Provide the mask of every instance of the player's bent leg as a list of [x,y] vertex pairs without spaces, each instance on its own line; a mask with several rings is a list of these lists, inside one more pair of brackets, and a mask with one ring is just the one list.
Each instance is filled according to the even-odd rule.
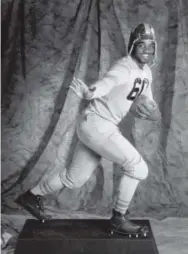
[[129,149],[129,154],[126,158],[125,162],[121,166],[122,173],[119,184],[118,188],[112,217],[111,218],[111,230],[120,233],[125,234],[129,234],[130,236],[134,235],[138,237],[139,235],[147,237],[148,229],[145,225],[144,227],[136,224],[130,221],[125,214],[137,188],[140,181],[146,179],[148,175],[148,167],[142,157],[136,149],[130,144]]
[[113,214],[110,220],[111,226],[112,231],[113,231],[124,234],[133,234],[137,235],[141,234],[143,229],[141,226],[134,223],[130,221],[128,217],[126,212],[127,212],[129,205],[133,197],[138,185],[140,181],[140,180],[131,177],[127,175],[122,172],[122,173],[117,191],[115,200],[114,201]]
[[32,189],[27,191],[19,196],[15,201],[20,206],[26,210],[32,215],[39,220],[43,222],[47,220],[51,219],[51,216],[47,215],[44,208],[43,201],[43,196],[58,190],[64,188],[65,186],[72,189],[81,187],[90,177],[97,166],[100,160],[100,156],[95,153],[88,148],[80,142],[78,142],[76,148],[72,161],[70,164],[70,170],[65,169],[63,172],[58,172],[52,176],[42,181],[36,186]]
[[[121,145],[124,144],[129,152],[125,159],[124,163],[121,164],[121,176],[118,188],[112,217],[111,218],[111,230],[119,233],[140,236],[138,235],[146,236],[148,232],[148,229],[145,225],[144,227],[136,224],[130,221],[125,214],[137,188],[140,181],[146,179],[148,175],[148,167],[142,157],[136,149],[131,144],[127,144],[127,140],[123,140],[120,135],[119,139],[121,139]],[[117,133],[113,138],[119,136]]]
[[90,115],[86,120],[82,120],[77,127],[77,131],[79,136],[82,141],[86,144],[93,150],[103,157],[107,159],[120,165],[122,169],[122,175],[113,211],[112,219],[111,217],[110,221],[111,229],[116,232],[125,234],[130,233],[138,233],[142,232],[143,227],[136,225],[126,218],[125,214],[131,201],[137,187],[140,181],[146,178],[148,174],[148,169],[146,164],[141,156],[134,146],[125,138],[113,124],[97,116]]

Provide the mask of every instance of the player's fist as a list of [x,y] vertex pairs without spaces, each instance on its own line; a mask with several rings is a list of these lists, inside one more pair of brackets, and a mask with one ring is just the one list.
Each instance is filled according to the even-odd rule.
[[135,107],[134,112],[135,116],[142,119],[146,119],[154,121],[160,121],[161,117],[161,115],[157,105],[155,101],[149,99],[144,95],[140,95],[135,101]]

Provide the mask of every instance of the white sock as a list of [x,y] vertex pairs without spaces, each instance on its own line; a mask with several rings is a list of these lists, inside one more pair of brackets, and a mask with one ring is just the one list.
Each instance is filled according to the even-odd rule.
[[140,181],[136,179],[130,177],[126,175],[123,175],[120,180],[120,181],[117,194],[116,197],[114,207],[115,210],[123,214],[125,214],[132,199],[139,183]]
[[39,195],[43,196],[59,190],[63,188],[64,188],[64,184],[62,183],[60,173],[58,173],[47,179],[43,181],[42,181],[36,186],[30,190],[34,195]]

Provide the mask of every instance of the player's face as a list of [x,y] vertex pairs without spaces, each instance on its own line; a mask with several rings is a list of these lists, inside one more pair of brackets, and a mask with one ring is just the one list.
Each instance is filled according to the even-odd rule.
[[149,63],[149,62],[153,56],[155,51],[155,46],[154,42],[149,40],[144,40],[146,41],[142,41],[136,44],[134,53],[133,57],[139,64],[143,65]]

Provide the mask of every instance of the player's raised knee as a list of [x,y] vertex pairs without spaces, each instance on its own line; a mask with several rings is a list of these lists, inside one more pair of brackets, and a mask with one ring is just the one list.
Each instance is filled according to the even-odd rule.
[[145,180],[148,176],[148,171],[149,173],[148,167],[145,161],[142,159],[140,164],[138,168],[137,166],[136,175],[136,177],[140,180]]
[[123,165],[124,173],[125,174],[131,176],[131,177],[139,180],[143,180],[147,178],[148,174],[148,167],[146,163],[143,159],[144,158],[140,157],[136,160],[137,159],[133,160],[132,160],[130,164],[127,164]]

